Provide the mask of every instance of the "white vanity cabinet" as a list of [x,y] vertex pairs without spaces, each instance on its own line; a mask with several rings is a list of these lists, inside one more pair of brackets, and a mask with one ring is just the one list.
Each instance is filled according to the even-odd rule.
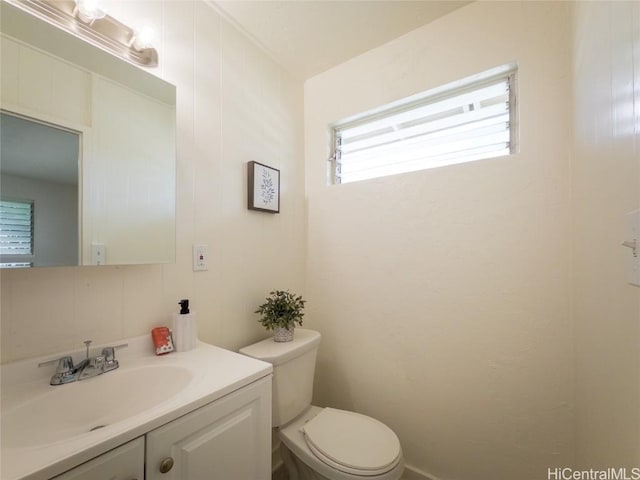
[[271,476],[271,375],[182,416],[139,437],[50,480],[185,480],[226,479],[269,480]]
[[144,476],[145,446],[144,437],[139,437],[75,468],[61,475],[55,477],[51,480],[143,480]]
[[262,380],[228,395],[212,403],[152,431],[147,434],[146,480],[181,480],[226,479],[269,480],[271,476],[271,375]]

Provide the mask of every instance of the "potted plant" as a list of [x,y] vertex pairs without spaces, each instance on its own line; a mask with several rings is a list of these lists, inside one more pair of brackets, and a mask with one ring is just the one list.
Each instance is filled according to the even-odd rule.
[[289,291],[276,290],[270,292],[269,296],[266,298],[266,302],[259,306],[255,312],[261,315],[259,322],[268,330],[274,330],[274,340],[277,342],[284,342],[293,340],[295,325],[302,325],[303,312],[305,301],[301,296],[290,293]]

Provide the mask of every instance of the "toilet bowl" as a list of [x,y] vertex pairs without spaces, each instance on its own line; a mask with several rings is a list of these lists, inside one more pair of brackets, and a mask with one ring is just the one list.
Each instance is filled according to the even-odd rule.
[[281,441],[280,451],[291,480],[399,480],[405,467],[398,436],[387,426],[374,418],[350,411],[312,406],[311,401],[316,356],[321,334],[312,330],[296,329],[295,338],[292,342],[281,343],[268,339],[241,349],[241,353],[274,364],[272,410],[273,426],[278,428],[278,435]]

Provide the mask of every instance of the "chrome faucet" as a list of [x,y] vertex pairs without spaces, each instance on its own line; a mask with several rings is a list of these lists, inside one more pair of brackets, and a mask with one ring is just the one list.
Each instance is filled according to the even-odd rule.
[[103,348],[100,355],[93,357],[89,357],[89,347],[92,342],[91,340],[84,341],[86,349],[86,357],[75,366],[71,356],[64,356],[60,358],[40,363],[37,367],[41,367],[57,363],[56,373],[50,378],[50,385],[60,385],[90,378],[118,368],[119,364],[115,357],[115,350],[129,346],[124,344],[113,346]]

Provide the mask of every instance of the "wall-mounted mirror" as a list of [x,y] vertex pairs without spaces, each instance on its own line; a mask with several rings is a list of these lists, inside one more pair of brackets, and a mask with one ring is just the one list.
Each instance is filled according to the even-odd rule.
[[113,265],[167,263],[175,261],[175,87],[160,79],[4,2],[0,2],[1,41],[0,142],[0,263],[2,267],[83,265]]
[[80,196],[79,186],[80,134],[75,132],[0,111],[0,227],[3,234],[0,238],[0,247],[3,253],[3,263],[12,267],[54,265],[59,266],[78,265],[80,258],[79,202]]

